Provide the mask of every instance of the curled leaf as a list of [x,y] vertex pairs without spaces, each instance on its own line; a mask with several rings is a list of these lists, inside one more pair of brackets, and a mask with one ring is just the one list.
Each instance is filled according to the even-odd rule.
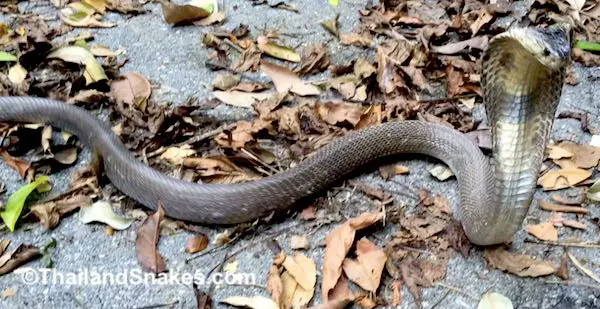
[[102,67],[97,63],[95,58],[92,53],[83,47],[75,46],[64,46],[53,51],[46,57],[51,59],[56,58],[68,62],[76,63],[85,65],[85,69],[84,76],[86,80],[86,86],[102,80],[107,80],[107,77]]
[[80,221],[85,224],[93,222],[101,222],[106,224],[117,230],[123,230],[128,228],[132,224],[134,220],[121,217],[116,214],[113,210],[111,204],[105,201],[98,201],[87,207],[83,207],[80,209],[79,216]]

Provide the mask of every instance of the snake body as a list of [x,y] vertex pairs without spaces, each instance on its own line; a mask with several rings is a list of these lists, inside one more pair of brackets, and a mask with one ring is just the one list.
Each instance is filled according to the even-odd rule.
[[484,91],[484,101],[493,138],[493,160],[485,156],[474,142],[457,131],[441,125],[418,121],[392,121],[350,133],[324,147],[296,166],[278,174],[256,181],[234,184],[198,184],[176,179],[163,174],[140,162],[122,143],[109,126],[82,108],[49,99],[29,97],[0,97],[0,121],[47,123],[75,134],[103,158],[104,172],[115,186],[125,194],[153,210],[161,203],[166,215],[174,218],[205,224],[235,224],[250,221],[278,210],[288,209],[300,199],[326,189],[360,166],[386,156],[404,153],[418,153],[434,157],[446,163],[456,174],[460,195],[460,219],[467,236],[473,244],[488,245],[509,241],[521,225],[530,205],[558,102],[560,98],[565,68],[570,57],[570,28],[565,25],[555,25],[544,29],[526,28],[511,29],[492,38],[483,56],[482,86]]

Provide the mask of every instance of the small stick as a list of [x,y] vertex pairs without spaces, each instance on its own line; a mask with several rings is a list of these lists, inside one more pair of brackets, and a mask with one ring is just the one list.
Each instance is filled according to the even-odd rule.
[[555,246],[572,247],[587,248],[591,248],[600,249],[600,244],[596,244],[578,243],[566,243],[547,241],[538,241],[529,239],[525,239],[524,241],[530,243],[538,244],[543,245],[551,245]]
[[552,204],[542,200],[538,200],[539,207],[544,210],[549,211],[563,212],[570,213],[579,213],[586,214],[588,211],[588,209],[580,207],[574,206],[568,206]]
[[475,300],[479,300],[479,297],[474,296],[470,294],[455,287],[444,284],[444,283],[439,282],[435,284],[434,285],[446,288],[447,289],[458,293],[468,297]]
[[592,279],[597,282],[600,283],[600,278],[597,276],[591,271],[583,266],[573,255],[568,252],[567,251],[567,255],[573,264],[578,270]]

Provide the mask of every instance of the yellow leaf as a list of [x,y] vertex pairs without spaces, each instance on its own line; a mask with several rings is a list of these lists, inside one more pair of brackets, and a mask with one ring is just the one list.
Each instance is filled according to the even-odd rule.
[[81,64],[85,65],[85,69],[84,76],[86,80],[86,85],[89,85],[95,82],[108,79],[102,67],[97,63],[95,58],[87,49],[76,46],[63,46],[51,52],[46,58],[57,58],[69,62]]
[[300,62],[301,58],[299,54],[292,50],[291,48],[284,46],[271,42],[269,42],[268,38],[264,36],[257,37],[257,45],[261,51],[271,56],[279,59],[286,60],[292,62]]
[[81,1],[91,6],[98,12],[104,14],[106,9],[106,5],[105,0],[85,0]]

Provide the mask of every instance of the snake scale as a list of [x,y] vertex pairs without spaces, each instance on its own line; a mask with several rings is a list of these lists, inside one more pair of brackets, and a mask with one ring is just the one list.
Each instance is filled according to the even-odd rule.
[[251,221],[275,211],[288,209],[300,199],[324,190],[358,167],[382,157],[404,153],[418,153],[434,157],[446,163],[454,172],[457,178],[460,197],[459,218],[469,240],[476,245],[489,245],[510,241],[521,225],[529,209],[558,103],[560,99],[565,71],[570,59],[571,39],[571,26],[564,24],[558,24],[543,28],[512,28],[493,37],[482,56],[482,84],[485,108],[492,133],[492,159],[485,156],[474,142],[458,131],[438,124],[418,121],[392,121],[349,133],[326,146],[294,167],[280,173],[256,181],[233,184],[198,184],[172,178],[155,170],[139,161],[122,143],[109,126],[84,109],[58,101],[32,97],[0,97],[0,121],[9,122],[47,123],[75,134],[103,158],[104,173],[120,191],[149,208],[156,209],[160,201],[167,216],[192,222],[207,224],[234,224]]

